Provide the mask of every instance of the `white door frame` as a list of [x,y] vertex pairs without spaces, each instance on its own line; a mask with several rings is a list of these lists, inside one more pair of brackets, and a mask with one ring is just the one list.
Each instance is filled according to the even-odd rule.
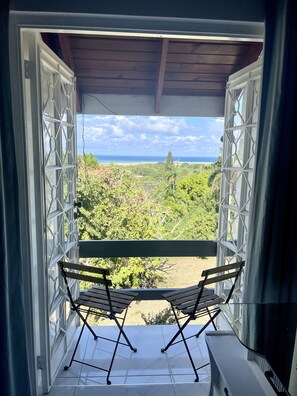
[[[224,129],[221,188],[217,261],[219,266],[246,259],[247,238],[249,227],[249,217],[251,206],[256,158],[256,150],[258,134],[258,125],[260,109],[262,66],[262,58],[230,76],[227,82],[225,108],[225,125]],[[232,310],[225,306],[224,311],[229,321],[236,330],[241,332],[241,311],[239,303],[241,302],[244,284],[244,269],[233,293],[231,302]],[[228,281],[220,283],[219,293],[224,295],[224,289],[229,290]]]
[[[31,243],[31,271],[34,318],[35,318],[34,337],[37,356],[38,382],[42,384],[42,389],[45,393],[49,391],[58,368],[78,325],[66,300],[66,288],[57,268],[57,259],[77,260],[77,234],[74,214],[76,165],[75,96],[75,83],[72,71],[43,43],[39,33],[27,31],[22,34],[22,49],[24,61],[24,106],[26,114],[26,134],[27,164],[29,172],[27,177],[30,221],[31,226],[29,232]],[[71,286],[73,293],[77,293],[79,283],[75,280]]]
[[46,31],[59,29],[59,32],[83,31],[104,32],[126,32],[159,37],[202,37],[206,35],[218,38],[227,37],[237,39],[259,41],[263,41],[264,27],[263,23],[253,22],[206,20],[179,18],[145,17],[134,17],[107,15],[47,13],[12,11],[10,15],[10,57],[12,86],[13,118],[15,134],[16,150],[18,161],[19,201],[21,217],[20,221],[21,231],[23,235],[21,249],[25,287],[24,297],[27,309],[27,342],[29,353],[28,359],[31,378],[35,380],[36,390],[36,395],[42,393],[40,386],[41,381],[40,371],[43,367],[43,362],[37,359],[41,352],[42,339],[36,340],[36,325],[39,321],[33,301],[33,293],[40,282],[36,273],[36,268],[31,266],[32,259],[37,253],[32,246],[32,228],[36,235],[40,231],[38,222],[32,225],[33,214],[30,209],[33,203],[30,197],[30,190],[29,175],[32,170],[32,160],[30,165],[28,149],[28,137],[25,119],[23,98],[24,88],[22,76],[25,72],[22,60],[22,38],[21,33],[22,29],[30,31],[36,29]]

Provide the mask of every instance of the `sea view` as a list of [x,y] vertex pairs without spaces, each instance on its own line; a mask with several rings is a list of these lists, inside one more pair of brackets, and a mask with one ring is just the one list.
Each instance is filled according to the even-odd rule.
[[[163,162],[166,160],[166,156],[140,156],[118,155],[94,155],[98,162],[105,163],[148,163]],[[179,156],[173,158],[174,162],[200,163],[212,163],[217,161],[217,157],[193,157]]]

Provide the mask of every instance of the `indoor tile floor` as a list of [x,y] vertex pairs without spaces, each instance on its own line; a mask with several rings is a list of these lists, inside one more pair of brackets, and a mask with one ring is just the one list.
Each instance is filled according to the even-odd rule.
[[[191,367],[190,362],[183,343],[172,346],[164,354],[160,351],[166,344],[176,331],[176,326],[170,325],[160,325],[156,326],[125,326],[126,332],[132,343],[137,349],[136,354],[127,347],[119,345],[110,378],[112,385],[106,385],[106,372],[74,362],[67,372],[63,370],[64,365],[69,363],[74,345],[67,355],[58,374],[49,396],[89,396],[98,394],[100,388],[100,396],[151,396],[189,396],[195,394],[195,396],[203,396],[208,395],[210,376],[210,365],[199,370],[199,383],[194,382],[195,377]],[[114,344],[105,340],[99,339],[95,341],[89,331],[85,330],[77,352],[77,358],[102,367],[107,367],[110,360]],[[208,354],[203,332],[198,339],[194,337],[187,341],[197,368],[208,362]],[[117,328],[113,326],[101,326],[94,328],[98,335],[105,337],[115,338],[117,334]],[[192,334],[200,329],[198,325],[188,325],[185,334]]]

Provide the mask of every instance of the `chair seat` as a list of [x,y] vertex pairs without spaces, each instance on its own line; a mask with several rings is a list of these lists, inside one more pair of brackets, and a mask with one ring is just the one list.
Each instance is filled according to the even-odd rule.
[[[106,312],[107,313],[111,313],[109,301],[107,293],[105,288],[97,286],[93,286],[92,288],[85,292],[77,299],[73,302],[77,306],[84,306]],[[121,314],[130,304],[134,300],[137,295],[137,293],[114,289],[109,288],[111,300],[113,311],[116,314]]]
[[[195,375],[195,382],[199,382],[199,378],[197,371],[204,366],[196,367],[186,340],[195,336],[199,337],[202,332],[212,323],[215,330],[217,329],[215,322],[216,317],[221,313],[221,304],[229,301],[233,292],[237,280],[244,265],[244,261],[233,263],[204,270],[201,275],[202,279],[196,285],[166,293],[163,296],[171,305],[175,319],[178,325],[178,329],[166,346],[160,350],[163,354],[168,348],[180,342],[184,343],[192,367]],[[195,334],[185,337],[184,332],[187,325],[192,321],[205,316],[207,321],[199,331]],[[214,293],[213,289],[207,289],[215,284],[227,281],[233,283],[230,287],[228,295],[223,298]],[[180,311],[183,315],[179,316]]]
[[[68,370],[74,361],[103,371],[107,372],[106,383],[111,385],[110,376],[117,350],[119,344],[125,346],[129,347],[131,351],[137,352],[137,350],[131,343],[123,328],[127,313],[127,309],[138,293],[117,289],[111,289],[112,283],[109,278],[110,272],[108,269],[84,265],[84,264],[62,261],[58,261],[65,283],[69,300],[71,304],[71,309],[76,312],[80,319],[83,323],[69,364],[64,366],[64,370]],[[99,366],[89,362],[75,358],[78,346],[85,328],[87,328],[93,336],[95,341],[99,338],[109,341],[115,344],[110,361],[109,368]],[[119,332],[116,339],[103,337],[96,334],[90,323],[88,323],[89,315],[108,318],[114,320]],[[82,294],[74,301],[68,281],[68,278],[87,282],[91,282],[94,286]],[[120,340],[123,336],[123,341]]]
[[[172,292],[167,293],[162,296],[175,307],[185,315],[193,313],[198,296],[201,290],[197,285],[185,288]],[[215,294],[212,290],[205,289],[202,294],[196,309],[195,312],[197,312],[216,305],[222,303],[224,299]]]

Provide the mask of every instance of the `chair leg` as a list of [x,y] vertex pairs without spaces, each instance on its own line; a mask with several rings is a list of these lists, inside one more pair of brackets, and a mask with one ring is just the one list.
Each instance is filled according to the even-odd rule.
[[194,371],[195,377],[196,377],[194,381],[197,382],[199,382],[199,377],[196,370],[195,365],[193,360],[183,332],[184,329],[191,319],[191,317],[188,318],[185,323],[181,326],[179,322],[178,318],[175,311],[173,307],[172,307],[175,318],[176,321],[179,329],[175,336],[173,337],[164,349],[165,350],[160,350],[163,352],[169,348],[169,347],[172,343],[177,337],[180,334],[184,343],[185,347],[189,357],[192,367]]
[[[64,370],[68,370],[68,368],[72,365],[78,346],[84,329],[87,324],[87,322],[86,322],[90,312],[90,310],[88,310],[86,317],[87,318],[83,318],[83,322],[84,322],[78,338],[78,340],[74,349],[74,351],[71,358],[69,365],[64,366]],[[78,312],[77,312],[81,318],[82,315]]]
[[77,313],[81,319],[87,327],[92,334],[95,340],[99,339],[98,338],[98,337],[92,328],[87,322],[87,318],[90,313],[90,308],[87,313],[87,316],[84,318],[82,314],[81,314],[79,310],[76,310]]
[[210,317],[210,319],[208,321],[196,335],[197,339],[203,331],[207,328],[210,323],[212,323],[215,329],[216,330],[217,330],[216,326],[214,322],[214,320],[216,317],[221,311],[220,308],[212,317],[209,312],[208,310],[208,313]]
[[[127,308],[123,319],[122,325],[120,325],[120,324],[116,317],[113,318],[115,321],[119,329],[120,333],[121,334],[122,334],[131,350],[134,352],[137,352],[137,348],[134,348],[131,343],[123,329],[123,328],[127,313]],[[117,342],[118,343],[119,339]]]
[[127,313],[127,308],[121,325],[116,317],[111,318],[114,319],[119,329],[119,333],[117,338],[116,343],[111,361],[108,371],[106,381],[109,386],[111,383],[111,381],[109,379],[111,371],[115,357],[116,353],[119,343],[121,335],[123,335],[128,345],[132,351],[137,352],[137,349],[132,346],[128,338],[123,329],[123,328]]
[[179,330],[177,332],[168,343],[165,348],[162,348],[161,351],[162,353],[166,351],[173,343],[176,339],[181,333],[190,321],[192,319],[189,317],[184,324],[180,327],[177,317],[176,313],[175,312],[173,305],[172,308],[174,315],[176,319],[176,321],[179,327]]

